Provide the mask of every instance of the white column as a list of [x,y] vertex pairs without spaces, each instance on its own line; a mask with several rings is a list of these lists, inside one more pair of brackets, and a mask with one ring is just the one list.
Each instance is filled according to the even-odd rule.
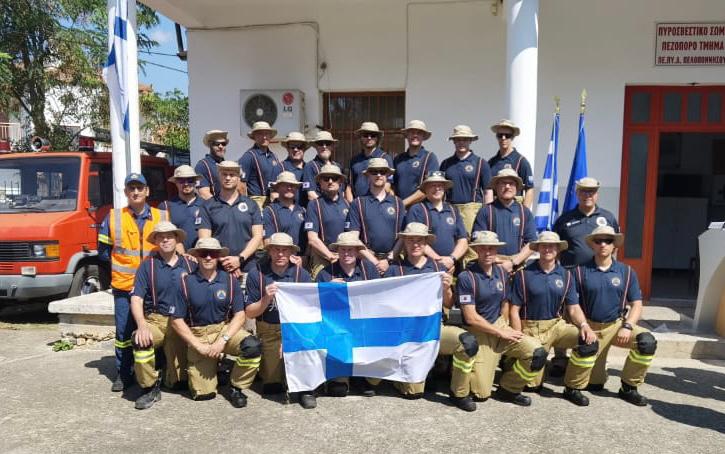
[[515,145],[518,151],[528,159],[535,173],[535,149],[537,106],[538,63],[538,16],[539,0],[505,0],[505,10],[507,26],[507,72],[506,76],[507,84],[507,97],[509,118],[521,128],[521,134],[516,140]]

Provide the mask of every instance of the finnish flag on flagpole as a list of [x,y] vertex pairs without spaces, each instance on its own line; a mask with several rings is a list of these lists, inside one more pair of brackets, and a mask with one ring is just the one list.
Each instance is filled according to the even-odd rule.
[[556,112],[554,118],[548,152],[540,191],[535,216],[535,222],[538,233],[547,230],[551,230],[558,216],[559,211],[558,204],[558,160],[559,134],[560,114]]
[[103,69],[103,77],[108,87],[112,110],[111,115],[115,115],[118,125],[122,125],[124,133],[128,134],[130,130],[129,115],[128,82],[124,65],[128,58],[127,40],[128,20],[128,0],[108,0],[109,50],[106,63]]
[[283,355],[289,391],[296,392],[313,390],[326,381],[338,377],[360,376],[412,383],[424,381],[438,354],[439,348],[442,307],[442,292],[441,273],[426,274],[347,283],[277,283],[276,303],[280,313]]

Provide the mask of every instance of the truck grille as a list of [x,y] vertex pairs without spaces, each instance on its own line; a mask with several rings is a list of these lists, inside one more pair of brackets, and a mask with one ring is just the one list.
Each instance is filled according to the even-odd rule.
[[13,261],[31,258],[30,243],[26,242],[0,242],[0,261]]

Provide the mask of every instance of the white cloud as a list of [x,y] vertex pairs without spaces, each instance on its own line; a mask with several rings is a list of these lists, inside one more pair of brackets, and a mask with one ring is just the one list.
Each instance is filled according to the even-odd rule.
[[160,29],[157,29],[152,31],[149,35],[150,38],[160,44],[164,44],[170,42],[172,38],[172,34],[164,30]]

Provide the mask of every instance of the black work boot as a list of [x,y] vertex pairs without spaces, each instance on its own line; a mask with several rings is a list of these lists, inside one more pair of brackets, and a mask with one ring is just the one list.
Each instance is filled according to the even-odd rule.
[[505,402],[509,402],[521,406],[530,406],[532,402],[530,397],[524,395],[520,393],[514,393],[503,388],[504,387],[499,387],[496,392],[496,397],[500,400]]
[[268,383],[263,385],[263,389],[262,392],[264,395],[275,394],[280,394],[284,392],[285,388],[283,384],[281,383]]
[[343,397],[347,396],[348,392],[348,383],[338,382],[333,381],[328,383],[327,384],[327,394],[332,397]]
[[311,391],[307,391],[298,393],[298,401],[301,407],[305,409],[312,409],[316,408],[317,403],[316,402],[316,398]]
[[367,379],[358,377],[354,377],[354,382],[361,395],[365,397],[374,397],[376,394],[377,386],[369,383]]
[[543,384],[536,386],[525,386],[524,391],[525,392],[529,392],[534,393],[541,394],[541,393],[543,389]]
[[647,399],[638,392],[637,387],[632,386],[622,381],[621,387],[618,393],[619,397],[628,402],[634,405],[639,406],[647,406]]
[[468,396],[462,397],[457,397],[451,394],[450,399],[456,406],[458,408],[467,412],[472,412],[476,411],[477,407],[476,403],[474,402],[472,397]]
[[589,406],[589,399],[582,394],[581,390],[565,387],[565,389],[563,392],[563,397],[567,400],[573,403],[578,406]]
[[241,389],[231,386],[230,400],[231,404],[236,408],[242,408],[247,406],[247,397]]
[[161,400],[160,381],[159,379],[152,387],[144,389],[144,394],[137,398],[135,402],[135,408],[141,410],[147,409],[152,407],[155,402]]
[[121,392],[125,390],[130,388],[133,382],[133,378],[131,377],[124,379],[121,374],[118,374],[115,379],[112,385],[111,390],[113,392]]
[[585,390],[591,392],[602,392],[604,389],[604,384],[596,384],[590,383],[586,386]]

